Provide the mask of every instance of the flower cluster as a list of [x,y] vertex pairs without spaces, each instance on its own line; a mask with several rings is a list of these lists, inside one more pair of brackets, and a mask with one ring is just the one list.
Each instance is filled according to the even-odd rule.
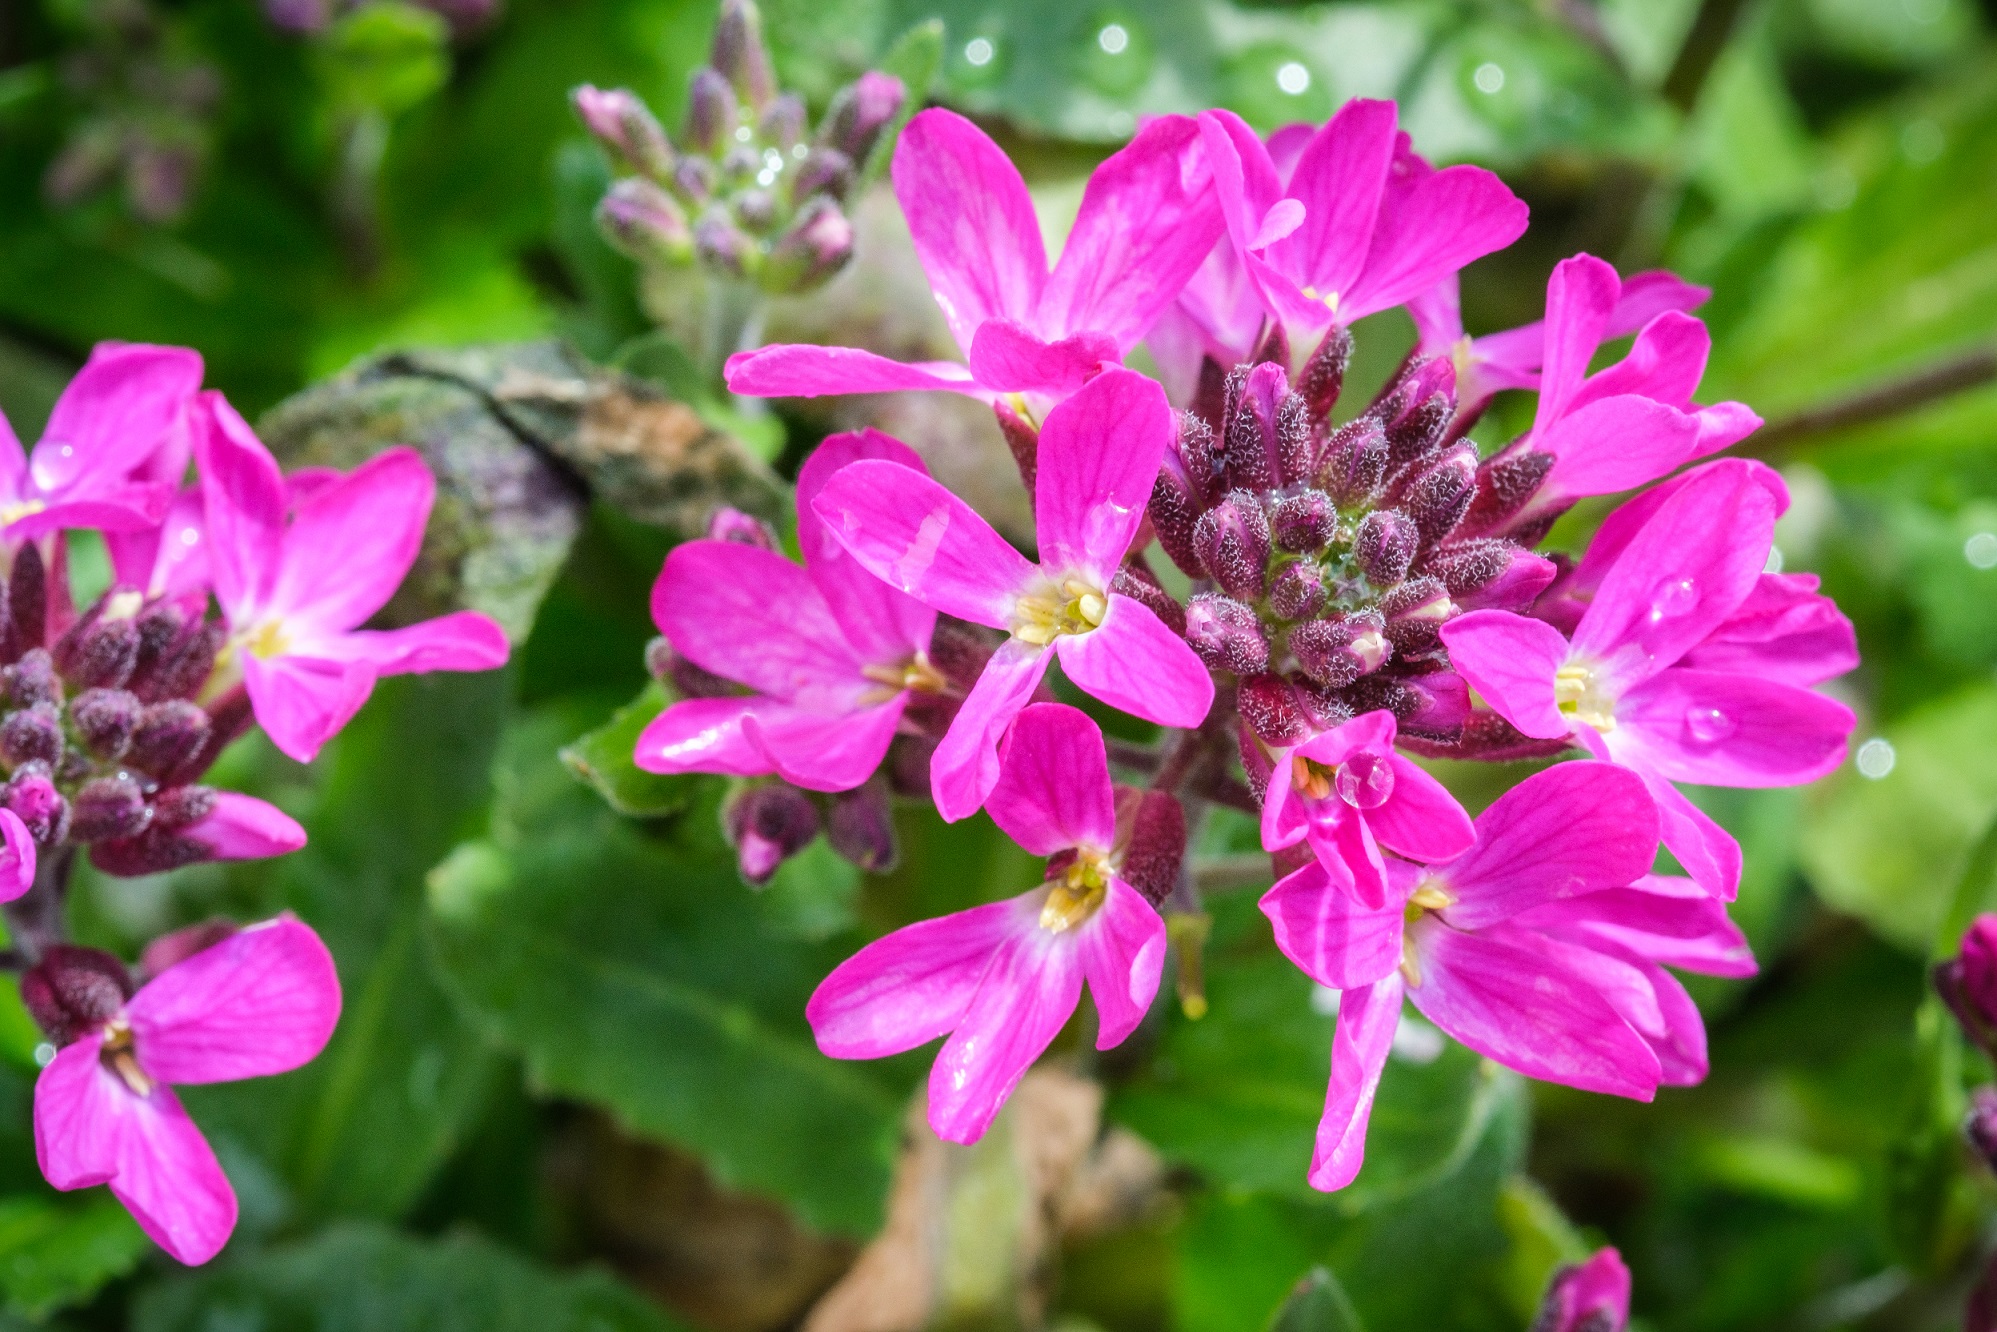
[[801,98],[779,91],[752,0],[723,0],[709,62],[694,75],[686,123],[675,145],[640,98],[628,90],[605,91],[585,85],[574,92],[575,108],[589,130],[628,174],[614,184],[596,209],[599,226],[612,243],[642,264],[672,268],[697,261],[705,270],[777,293],[807,290],[832,277],[852,256],[853,228],[841,206],[864,169],[876,141],[901,112],[907,94],[899,79],[872,71],[838,92],[814,133]]
[[[354,715],[380,675],[437,670],[485,670],[505,662],[509,645],[496,623],[470,611],[387,632],[358,628],[387,602],[417,556],[435,485],[424,462],[410,449],[388,451],[349,475],[313,468],[287,476],[219,392],[201,392],[201,358],[186,349],[103,343],[63,394],[31,454],[0,420],[0,544],[8,561],[0,601],[0,887],[23,998],[55,1052],[36,1085],[35,1134],[44,1175],[61,1190],[107,1182],[151,1236],[183,1262],[205,1262],[228,1238],[236,1213],[230,1185],[168,1086],[276,1073],[309,1061],[328,1040],[340,1005],[332,961],[310,928],[288,917],[240,932],[218,923],[155,940],[135,972],[113,955],[66,942],[64,894],[77,851],[106,873],[138,876],[198,862],[276,856],[304,845],[304,829],[273,805],[201,783],[220,751],[257,724],[285,754],[306,761]],[[97,529],[110,553],[113,585],[80,611],[71,595],[66,532]],[[193,460],[199,484],[180,487]]]
[[[739,781],[729,829],[754,881],[815,836],[828,800],[835,844],[862,863],[882,850],[838,831],[842,809],[925,790],[945,820],[983,811],[1047,868],[1031,893],[904,928],[868,946],[826,978],[807,1010],[823,1051],[877,1058],[948,1035],[929,1082],[930,1123],[947,1140],[973,1141],[1090,990],[1103,1048],[1136,1031],[1156,994],[1168,936],[1161,911],[1197,908],[1184,860],[1188,827],[1208,804],[1254,812],[1278,879],[1261,903],[1282,952],[1340,999],[1330,1085],[1309,1181],[1336,1190],[1360,1170],[1368,1115],[1405,1002],[1468,1047],[1532,1077],[1640,1099],[1706,1074],[1703,1024],[1673,969],[1739,977],[1755,965],[1725,906],[1740,881],[1740,848],[1676,784],[1768,786],[1810,782],[1841,762],[1853,714],[1814,688],[1857,663],[1852,627],[1807,577],[1768,571],[1785,485],[1757,462],[1710,458],[1760,424],[1740,403],[1694,404],[1709,347],[1695,286],[1577,256],[1554,270],[1541,323],[1467,339],[1456,311],[1459,270],[1522,234],[1527,210],[1493,174],[1468,166],[1438,170],[1414,153],[1390,103],[1362,101],[1264,140],[1228,113],[1154,119],[1097,170],[1051,271],[1024,183],[999,148],[964,118],[938,109],[915,116],[896,148],[892,179],[923,266],[966,362],[907,365],[855,349],[779,345],[732,358],[730,387],[766,397],[939,388],[990,402],[1034,502],[1036,553],[1025,557],[896,441],[871,432],[827,439],[798,478],[798,568],[769,534],[733,515],[667,559],[652,605],[666,644],[657,665],[686,695],[651,724],[636,752],[646,769],[729,773]],[[1399,305],[1411,310],[1420,341],[1370,402],[1343,401],[1357,319]],[[1526,777],[1475,820],[1411,755],[1489,760],[1572,758]],[[1620,1325],[1628,1294],[1619,1263],[1567,1282],[1554,1326]],[[1642,489],[1609,515],[1580,559],[1534,550],[1576,499]],[[1051,700],[1053,663],[1074,691],[1164,729],[1156,745],[1106,744],[1087,714]],[[1538,391],[1530,430],[1480,447],[1470,434],[1499,390]],[[1162,384],[1122,364],[1146,340]],[[1114,785],[1111,760],[1145,785]]]

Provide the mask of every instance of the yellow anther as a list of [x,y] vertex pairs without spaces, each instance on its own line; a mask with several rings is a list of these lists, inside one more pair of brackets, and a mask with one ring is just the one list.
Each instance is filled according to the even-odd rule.
[[1399,969],[1409,988],[1414,989],[1421,987],[1423,981],[1412,937],[1403,936],[1402,953]]
[[44,511],[47,507],[45,502],[38,500],[25,500],[0,506],[0,526],[6,526]]
[[243,642],[248,651],[261,659],[269,659],[283,654],[288,649],[288,638],[280,621],[270,620],[250,631],[243,637]]
[[138,1065],[134,1050],[133,1032],[123,1018],[117,1018],[107,1027],[103,1043],[100,1049],[100,1059],[135,1095],[148,1096],[156,1084]]
[[1456,900],[1453,895],[1438,886],[1427,885],[1420,888],[1412,894],[1409,900],[1411,906],[1422,911],[1440,911],[1454,904]]
[[1051,885],[1039,917],[1039,927],[1051,933],[1062,933],[1083,924],[1101,907],[1107,896],[1108,874],[1104,860],[1098,852],[1082,851],[1061,877]]
[[1584,664],[1568,663],[1555,670],[1554,689],[1556,705],[1563,716],[1590,726],[1603,734],[1615,730],[1614,701],[1603,692],[1592,668]]
[[862,675],[897,692],[904,690],[926,693],[942,693],[948,689],[948,681],[930,662],[924,652],[918,651],[912,658],[901,664],[868,664],[862,667]]
[[1295,756],[1292,761],[1293,788],[1310,798],[1320,800],[1329,799],[1333,790],[1333,771],[1301,756]]
[[1101,625],[1107,613],[1107,594],[1080,577],[1070,576],[1058,583],[1048,579],[1017,598],[1014,605],[1011,629],[1015,637],[1034,646],[1045,646],[1063,635],[1086,633]]

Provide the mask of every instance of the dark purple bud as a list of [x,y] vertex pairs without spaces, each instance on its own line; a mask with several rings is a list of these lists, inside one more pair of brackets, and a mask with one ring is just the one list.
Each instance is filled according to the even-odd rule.
[[733,197],[732,206],[735,219],[745,230],[758,234],[767,233],[779,219],[779,207],[775,194],[768,189],[756,188],[744,191]]
[[1182,469],[1185,483],[1198,508],[1204,508],[1215,496],[1215,488],[1219,459],[1214,432],[1204,419],[1191,413],[1178,414],[1179,431],[1174,454],[1167,455],[1166,464],[1170,468],[1174,457]]
[[1558,574],[1557,566],[1551,561],[1500,538],[1475,538],[1446,546],[1430,554],[1424,562],[1424,571],[1442,579],[1461,608],[1519,610],[1532,605]]
[[835,149],[820,147],[811,150],[799,165],[790,186],[793,201],[802,201],[815,195],[824,194],[836,199],[844,199],[855,178],[855,166],[852,159]]
[[1442,444],[1455,411],[1454,398],[1438,391],[1426,397],[1386,426],[1390,467],[1398,467],[1424,457]]
[[785,860],[801,852],[819,833],[818,809],[802,791],[778,781],[749,787],[726,808],[725,829],[737,853],[741,876],[754,887],[765,886]]
[[133,836],[145,828],[152,814],[138,780],[126,773],[120,772],[90,780],[78,789],[72,805],[71,838],[81,842]]
[[123,963],[107,952],[65,944],[53,944],[45,950],[40,960],[20,977],[21,998],[36,1022],[54,1044],[64,1047],[115,1017],[135,990]]
[[1420,534],[1413,520],[1397,510],[1376,510],[1361,520],[1355,532],[1352,551],[1360,569],[1375,587],[1391,587],[1406,576],[1419,547]]
[[123,690],[93,689],[84,692],[71,701],[69,710],[71,719],[79,736],[92,755],[101,760],[113,762],[123,755],[132,737],[143,706],[134,694]]
[[1313,416],[1320,421],[1328,417],[1339,397],[1354,348],[1352,336],[1343,325],[1333,325],[1303,367],[1297,383],[1297,390],[1304,398]]
[[128,685],[135,690],[150,681],[167,655],[187,630],[187,617],[178,604],[170,600],[160,599],[149,604],[135,617],[140,641],[132,678]]
[[182,699],[170,699],[147,706],[138,715],[125,756],[127,765],[158,777],[175,772],[204,752],[214,724],[208,713],[192,702]]
[[643,177],[630,177],[615,182],[597,206],[595,217],[602,234],[621,252],[638,261],[667,264],[684,263],[692,252],[693,237],[679,204],[660,187]]
[[1449,451],[1431,463],[1408,483],[1400,496],[1398,506],[1412,518],[1425,542],[1436,542],[1453,530],[1466,514],[1474,492],[1476,458],[1474,446],[1467,443]]
[[585,84],[571,92],[572,103],[591,134],[633,169],[660,182],[669,178],[673,171],[675,156],[663,129],[642,100],[627,89],[604,90]]
[[1245,676],[1266,670],[1269,658],[1269,647],[1257,614],[1251,607],[1220,594],[1208,592],[1193,595],[1186,607],[1186,638],[1195,651],[1210,668]]
[[8,580],[8,602],[11,636],[8,657],[17,657],[46,643],[46,617],[47,597],[46,570],[37,543],[30,541],[21,544],[15,552]]
[[190,698],[199,694],[210,678],[217,655],[226,637],[225,627],[219,622],[206,622],[185,636],[164,657],[149,681],[134,690],[143,699]]
[[864,161],[871,151],[882,130],[898,115],[907,97],[906,88],[899,78],[877,71],[870,71],[835,93],[826,113],[819,136],[821,142],[855,162]]
[[1232,486],[1254,490],[1272,489],[1282,484],[1276,421],[1280,406],[1288,391],[1287,377],[1282,366],[1271,363],[1255,365],[1243,379],[1229,415],[1224,442],[1225,464]]
[[1313,728],[1320,730],[1332,729],[1352,719],[1355,713],[1350,704],[1339,691],[1325,687],[1298,671],[1289,678],[1294,692]]
[[156,977],[171,967],[233,936],[240,929],[232,920],[216,918],[159,936],[146,945],[140,956],[138,971],[145,980]]
[[0,725],[0,753],[12,767],[38,761],[52,768],[60,762],[63,753],[64,737],[61,714],[56,705],[44,703],[12,712]]
[[1385,619],[1375,611],[1358,611],[1340,618],[1306,622],[1290,632],[1289,645],[1300,666],[1312,679],[1329,688],[1343,688],[1383,666],[1393,652],[1385,633]]
[[719,506],[710,517],[706,533],[708,539],[747,545],[768,551],[776,551],[779,545],[776,533],[766,521],[728,506]]
[[1310,479],[1315,470],[1317,443],[1314,426],[1304,399],[1296,393],[1288,393],[1278,403],[1275,427],[1276,453],[1281,484],[1286,486]]
[[737,143],[723,154],[719,163],[719,169],[723,178],[739,185],[760,172],[764,166],[764,160],[757,148],[747,143]]
[[1959,1021],[1968,1037],[1987,1051],[1997,1049],[1997,915],[1987,913],[1975,917],[1964,934],[1956,957],[1936,965],[1933,972],[1935,988]]
[[1203,355],[1193,399],[1188,413],[1208,427],[1209,433],[1220,428],[1225,419],[1225,406],[1228,400],[1230,372],[1225,369],[1210,355]]
[[1325,606],[1328,596],[1323,574],[1316,564],[1308,561],[1295,561],[1284,566],[1271,581],[1268,595],[1271,609],[1280,617],[1287,620],[1306,620],[1316,615]]
[[696,203],[703,203],[711,198],[717,186],[719,173],[715,163],[704,157],[685,156],[680,158],[674,168],[672,182],[675,188],[688,199]]
[[5,787],[5,805],[20,818],[38,845],[45,848],[61,841],[68,833],[70,820],[68,803],[57,789],[47,768],[40,764],[29,764],[16,771]]
[[723,0],[716,25],[709,64],[753,106],[764,107],[776,95],[776,81],[761,31],[760,13],[752,0]]
[[1247,491],[1235,490],[1199,518],[1194,531],[1195,546],[1209,575],[1229,594],[1246,601],[1258,600],[1265,591],[1266,567],[1272,546],[1268,523],[1257,498]]
[[1182,804],[1168,791],[1119,787],[1116,792],[1116,824],[1122,849],[1120,877],[1146,897],[1154,907],[1161,907],[1176,888],[1187,842],[1187,824]]
[[1537,492],[1555,462],[1553,455],[1533,450],[1529,444],[1522,448],[1508,448],[1480,465],[1477,480],[1477,493],[1468,517],[1468,526],[1475,531],[1492,530],[1523,509]]
[[1470,715],[1468,687],[1462,678],[1445,670],[1418,676],[1390,676],[1378,674],[1365,677],[1352,686],[1349,697],[1357,713],[1383,709],[1393,711],[1403,733],[1430,741],[1453,742],[1461,738]]
[[739,104],[727,78],[712,68],[703,67],[695,71],[691,84],[684,140],[697,152],[713,155],[729,145],[739,120]]
[[165,831],[177,831],[199,822],[213,812],[216,805],[216,793],[212,788],[198,785],[186,785],[166,788],[153,797],[153,827]]
[[1338,515],[1330,497],[1321,491],[1308,490],[1285,498],[1275,505],[1269,515],[1272,540],[1276,548],[1296,553],[1314,554],[1323,550],[1337,533]]
[[[1177,567],[1189,577],[1198,578],[1206,576],[1196,532],[1201,513],[1182,473],[1168,464],[1160,469],[1147,510],[1154,530],[1167,555]],[[1003,425],[1006,408],[999,409]]]
[[1559,1267],[1554,1274],[1529,1332],[1626,1332],[1631,1288],[1630,1274],[1615,1248],[1601,1248],[1584,1264]]
[[764,286],[773,291],[801,292],[821,284],[842,269],[854,252],[855,236],[852,224],[836,201],[822,194],[805,203],[788,231],[775,242],[769,254],[763,281]]
[[1241,682],[1237,696],[1237,707],[1241,717],[1264,743],[1273,746],[1286,746],[1298,743],[1311,733],[1306,713],[1288,682],[1275,675],[1263,674],[1249,677]]
[[1283,368],[1286,375],[1289,367],[1291,350],[1287,331],[1281,322],[1273,322],[1262,342],[1251,357],[1251,364],[1273,363]]
[[17,662],[0,671],[0,681],[5,681],[7,700],[19,707],[32,707],[43,704],[55,705],[61,701],[63,693],[51,656],[46,649],[36,648],[31,650]]
[[756,242],[731,221],[724,209],[716,207],[705,213],[695,227],[693,238],[694,252],[702,264],[737,277],[745,276],[758,256]]
[[128,614],[120,616],[103,615],[83,618],[58,644],[53,655],[65,678],[77,688],[122,688],[130,678],[137,663],[140,631],[134,618]]
[[1342,504],[1354,506],[1369,502],[1378,495],[1386,474],[1387,442],[1379,420],[1366,415],[1348,423],[1330,434],[1323,447],[1318,475],[1318,484]]
[[1118,569],[1112,580],[1109,591],[1131,598],[1145,605],[1173,632],[1182,636],[1186,633],[1186,611],[1157,580],[1139,553]]
[[1398,657],[1405,658],[1429,651],[1437,645],[1440,627],[1456,614],[1457,609],[1445,585],[1435,577],[1423,576],[1402,583],[1387,593],[1379,602],[1379,609],[1387,620],[1385,632]]
[[860,787],[831,797],[826,815],[826,834],[832,849],[844,858],[868,873],[887,873],[898,862],[898,853],[889,786],[884,776],[876,775]]
[[803,140],[808,122],[807,112],[803,102],[796,95],[785,93],[774,99],[763,111],[758,120],[758,134],[763,141],[774,145],[787,153]]

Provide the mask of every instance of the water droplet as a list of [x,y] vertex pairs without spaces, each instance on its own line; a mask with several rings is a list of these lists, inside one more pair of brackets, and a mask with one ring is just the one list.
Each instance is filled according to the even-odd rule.
[[996,53],[993,41],[983,37],[977,37],[969,41],[964,48],[964,57],[967,63],[976,67],[984,67],[992,62]]
[[1309,69],[1300,62],[1292,61],[1284,64],[1277,69],[1275,79],[1278,87],[1283,93],[1293,96],[1301,95],[1309,89],[1312,80]]
[[1359,753],[1338,767],[1334,785],[1341,799],[1355,808],[1365,810],[1377,808],[1392,796],[1394,785],[1394,773],[1387,759],[1368,753]]
[[1658,623],[1668,618],[1682,617],[1695,609],[1698,602],[1698,589],[1694,580],[1687,578],[1666,585],[1659,592],[1650,614],[1651,623]]
[[1106,24],[1097,34],[1098,44],[1103,51],[1111,55],[1117,55],[1123,53],[1129,44],[1128,30],[1119,23]]
[[1506,81],[1506,75],[1503,67],[1494,62],[1486,61],[1477,67],[1472,76],[1475,87],[1480,91],[1487,94],[1495,94],[1502,90]]
[[34,1047],[33,1057],[38,1067],[46,1067],[56,1057],[57,1049],[53,1044],[48,1042],[41,1042]]
[[1341,995],[1341,991],[1319,984],[1314,984],[1310,997],[1310,1005],[1313,1011],[1321,1016],[1335,1017],[1339,1011]]
[[1733,718],[1720,709],[1708,706],[1690,708],[1685,715],[1686,727],[1694,739],[1705,744],[1715,744],[1733,735],[1738,728]]
[[1896,763],[1897,755],[1894,746],[1883,737],[1874,737],[1864,742],[1858,749],[1856,756],[1856,766],[1861,775],[1872,780],[1882,779],[1891,773]]
[[1155,50],[1147,30],[1133,14],[1119,10],[1096,14],[1088,23],[1089,38],[1081,62],[1084,78],[1102,92],[1116,97],[1133,93],[1148,81],[1154,64]]
[[1966,540],[1963,550],[1966,561],[1975,569],[1986,570],[1997,568],[1997,532],[1981,531],[1972,535]]
[[1772,545],[1764,564],[1764,572],[1773,574],[1782,572],[1785,562],[1784,556],[1780,547]]

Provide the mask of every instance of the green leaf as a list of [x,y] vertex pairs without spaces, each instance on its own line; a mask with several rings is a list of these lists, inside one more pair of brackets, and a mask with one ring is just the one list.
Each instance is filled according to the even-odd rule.
[[637,767],[633,758],[639,735],[670,702],[664,687],[654,680],[632,702],[616,711],[607,722],[562,748],[560,757],[574,775],[590,784],[616,812],[632,817],[656,819],[681,812],[693,798],[702,780],[698,776],[653,774]]
[[603,1273],[555,1274],[467,1233],[427,1241],[364,1225],[350,1224],[329,1229],[303,1242],[166,1280],[142,1292],[129,1323],[134,1332],[358,1332],[665,1332],[672,1325],[647,1302]]
[[442,87],[449,74],[449,28],[439,13],[395,0],[375,0],[343,15],[327,31],[318,49],[324,74],[335,101],[351,112],[370,111],[392,117],[422,102]]
[[605,1106],[627,1127],[692,1149],[729,1186],[779,1196],[820,1229],[864,1234],[878,1225],[909,1077],[906,1067],[842,1064],[818,1053],[802,1014],[811,991],[847,950],[799,941],[795,927],[774,928],[715,836],[711,804],[676,826],[673,840],[647,837],[573,784],[535,774],[555,769],[550,755],[531,738],[546,726],[523,726],[504,790],[550,793],[531,809],[510,798],[496,810],[490,836],[459,848],[430,878],[431,940],[440,966],[467,1009],[493,1039],[522,1054],[531,1081],[551,1092]]
[[1270,1332],[1364,1332],[1363,1325],[1344,1290],[1330,1271],[1317,1266],[1300,1282],[1270,1323]]
[[122,1206],[107,1194],[93,1193],[75,1201],[19,1195],[0,1199],[0,1285],[8,1310],[39,1321],[55,1310],[86,1301],[107,1283],[132,1271],[153,1246]]

